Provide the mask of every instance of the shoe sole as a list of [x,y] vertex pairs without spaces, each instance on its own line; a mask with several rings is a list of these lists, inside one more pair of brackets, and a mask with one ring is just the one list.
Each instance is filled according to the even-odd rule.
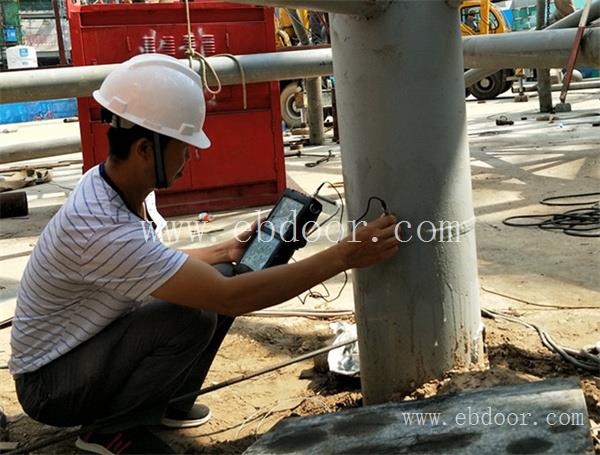
[[75,441],[75,446],[80,449],[89,452],[101,455],[114,455],[114,453],[107,449],[103,446],[98,444],[90,443],[86,442],[79,438]]
[[210,420],[212,415],[209,411],[208,415],[201,419],[189,420],[177,420],[165,418],[161,419],[161,424],[166,427],[171,428],[187,428],[196,427],[202,425]]

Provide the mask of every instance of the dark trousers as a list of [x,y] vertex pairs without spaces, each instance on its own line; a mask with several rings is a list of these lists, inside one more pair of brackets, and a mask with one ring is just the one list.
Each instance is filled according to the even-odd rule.
[[[26,413],[35,420],[54,426],[83,426],[107,433],[121,431],[133,427],[158,424],[167,408],[180,411],[189,411],[195,400],[196,396],[169,405],[168,400],[200,389],[217,352],[234,318],[163,302],[154,302],[144,306],[115,321],[95,336],[64,355],[35,371],[16,377],[16,387],[19,400]],[[220,264],[215,267],[225,275],[231,275],[230,266]]]

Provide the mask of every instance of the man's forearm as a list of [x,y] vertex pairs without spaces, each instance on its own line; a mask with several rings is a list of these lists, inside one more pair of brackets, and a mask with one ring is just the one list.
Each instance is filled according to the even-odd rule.
[[340,256],[334,251],[336,247],[331,247],[326,250],[303,260],[285,265],[272,267],[259,271],[240,275],[229,279],[229,296],[224,300],[229,303],[228,314],[239,315],[258,310],[289,300],[309,288],[336,275],[346,269],[346,265],[340,260]]
[[219,263],[226,262],[230,262],[229,253],[227,248],[222,244],[218,244],[207,247],[188,249],[182,249],[181,251],[196,259],[200,260],[208,264],[213,265]]

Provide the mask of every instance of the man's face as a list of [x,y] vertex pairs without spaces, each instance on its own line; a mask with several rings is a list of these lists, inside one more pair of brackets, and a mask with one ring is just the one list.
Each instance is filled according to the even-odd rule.
[[190,159],[189,146],[184,142],[174,139],[170,139],[163,153],[166,178],[169,187],[177,180],[183,176],[184,169],[186,162]]

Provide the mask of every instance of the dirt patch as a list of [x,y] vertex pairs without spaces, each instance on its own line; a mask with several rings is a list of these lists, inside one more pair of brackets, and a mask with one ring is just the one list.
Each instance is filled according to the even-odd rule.
[[[285,417],[315,415],[334,412],[363,405],[359,379],[343,377],[314,370],[312,361],[306,361],[209,394],[200,400],[212,408],[213,419],[201,428],[176,431],[157,430],[165,440],[182,453],[197,454],[240,454],[263,434]],[[581,379],[590,417],[595,422],[600,422],[600,384],[597,378],[579,371],[542,346],[537,337],[528,330],[508,323],[486,320],[489,369],[470,371],[452,371],[442,378],[421,385],[400,399],[413,400],[459,392],[463,390],[535,381],[550,377],[577,376]],[[243,318],[236,323],[219,354],[207,381],[207,385],[258,369],[323,346],[332,338],[327,323],[303,319]],[[5,370],[0,373],[0,396],[4,410],[10,418],[9,440],[24,443],[62,433],[58,429],[39,424],[24,416],[14,394],[14,383]],[[33,453],[77,454],[71,439]],[[600,454],[600,442],[596,448]]]

